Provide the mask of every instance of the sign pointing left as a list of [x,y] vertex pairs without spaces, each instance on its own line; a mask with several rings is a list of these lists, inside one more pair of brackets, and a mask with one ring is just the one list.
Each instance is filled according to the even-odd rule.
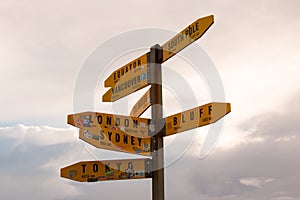
[[112,180],[137,179],[148,178],[152,178],[151,168],[152,166],[151,159],[130,159],[126,160],[122,160],[100,161],[89,161],[79,162],[61,169],[60,174],[61,177],[75,181],[84,182],[92,182]]
[[147,65],[147,53],[139,57],[128,63],[122,67],[116,70],[105,80],[104,85],[106,87],[113,87],[119,79],[127,73],[139,66],[143,65]]
[[133,70],[130,71],[120,78],[116,83],[116,84],[111,87],[102,97],[103,102],[113,102],[132,93],[149,85],[150,83],[150,69],[148,69],[147,65],[142,65],[138,67],[137,67]]
[[79,138],[84,141],[98,148],[109,150],[117,151],[148,156],[151,156],[151,138],[148,134],[148,119],[131,117],[127,116],[115,115],[103,113],[87,112],[68,115],[68,124],[72,125],[76,127],[80,128],[79,134]]

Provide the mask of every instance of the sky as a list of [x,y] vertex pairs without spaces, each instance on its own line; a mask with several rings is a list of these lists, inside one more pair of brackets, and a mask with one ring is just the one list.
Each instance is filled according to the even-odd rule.
[[[225,117],[220,139],[211,153],[200,160],[199,156],[210,127],[204,127],[165,138],[166,148],[165,153],[166,161],[171,161],[165,170],[165,199],[216,200],[300,200],[300,193],[298,187],[300,180],[299,167],[300,128],[297,122],[300,115],[300,89],[298,75],[300,71],[300,60],[298,54],[300,50],[300,18],[298,10],[300,2],[295,0],[262,0],[244,1],[232,0],[218,1],[214,0],[162,1],[155,0],[151,1],[78,1],[62,0],[44,1],[30,0],[24,1],[0,0],[0,64],[1,68],[0,129],[0,199],[24,199],[66,200],[89,199],[151,199],[151,180],[139,180],[85,183],[79,183],[59,177],[59,169],[79,161],[99,159],[118,159],[138,157],[129,154],[112,152],[94,148],[78,139],[78,130],[66,124],[66,115],[74,112],[74,94],[80,73],[87,60],[99,46],[129,31],[153,28],[167,32],[177,33],[198,18],[213,14],[216,21],[202,38],[182,52],[188,54],[190,49],[200,46],[213,62],[222,81],[227,102],[231,102],[232,112]],[[163,64],[164,102],[164,115],[174,114],[184,109],[195,107],[210,100],[210,94],[203,76],[197,76],[189,70],[188,61],[179,55]],[[118,55],[110,67],[99,65],[99,70],[105,71],[95,86],[95,97],[93,101],[98,112],[108,112],[114,110],[111,104],[102,104],[99,95],[104,94],[105,90],[101,84],[108,73],[148,50],[144,47],[124,55]],[[155,41],[153,36],[144,35],[135,40],[144,39],[151,44],[159,43],[163,44],[163,40]],[[138,94],[134,94],[119,102],[133,105]],[[182,75],[189,87],[178,84],[177,75]],[[184,93],[192,91],[199,98],[196,102]],[[129,106],[125,106],[121,114],[129,113]],[[144,115],[149,117],[149,109]],[[167,36],[156,36],[160,39]]]

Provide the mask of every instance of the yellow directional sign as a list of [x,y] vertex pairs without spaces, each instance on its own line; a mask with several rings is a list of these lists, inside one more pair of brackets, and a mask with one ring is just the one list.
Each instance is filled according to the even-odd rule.
[[166,118],[166,136],[174,134],[195,128],[210,124],[215,122],[227,114],[231,111],[231,108],[230,103],[217,103],[213,102],[213,103],[206,104],[174,115],[170,116]]
[[148,90],[138,101],[133,107],[130,113],[130,116],[137,117],[141,116],[151,105],[150,90]]
[[99,130],[100,129],[96,127],[92,127],[90,128],[84,128],[80,129],[79,136],[79,138],[88,143],[98,148],[109,150],[124,152],[133,154],[137,154],[147,156],[151,156],[151,138],[145,138],[137,137],[133,136],[121,131],[114,131],[105,129]]
[[80,128],[79,138],[96,147],[104,149],[124,152],[143,155],[147,156],[151,156],[151,138],[148,134],[148,124],[149,119],[132,117],[119,115],[115,115],[103,113],[87,112],[69,115],[68,116],[68,124],[72,125],[76,127]]
[[120,68],[115,71],[105,80],[104,85],[106,87],[114,87],[117,81],[123,76],[130,71],[136,69],[136,67],[138,67],[142,65],[147,65],[147,54],[145,54],[141,56],[130,62],[124,66]]
[[148,123],[149,119],[144,118],[140,118],[127,116],[110,114],[105,113],[89,112],[84,112],[80,113],[68,115],[68,121],[67,123],[73,126],[80,128],[89,128],[96,127],[99,131],[105,129],[113,131],[120,131],[125,132],[130,135],[137,137],[146,138],[148,138]]
[[89,161],[79,162],[61,169],[60,174],[61,177],[75,181],[84,182],[91,182],[113,180],[135,179],[148,178],[152,178],[151,169],[151,159],[131,159],[129,160],[123,160],[93,161]]
[[102,98],[103,102],[113,102],[136,91],[145,87],[149,85],[150,69],[149,71],[147,65],[142,65],[137,67],[129,72],[128,72],[111,88],[104,94]]
[[163,62],[164,62],[177,53],[202,36],[210,27],[214,22],[214,18],[213,15],[211,15],[197,20],[171,39],[163,45],[162,44],[163,54]]

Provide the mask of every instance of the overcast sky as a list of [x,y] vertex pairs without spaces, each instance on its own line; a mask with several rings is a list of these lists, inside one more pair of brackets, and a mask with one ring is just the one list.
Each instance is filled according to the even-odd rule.
[[[0,0],[0,64],[1,68],[0,129],[0,199],[57,199],[77,200],[82,199],[151,199],[151,180],[125,181],[84,184],[63,179],[58,176],[60,168],[79,161],[96,159],[131,158],[129,154],[114,153],[94,148],[78,140],[78,131],[66,124],[66,115],[73,112],[73,94],[78,76],[84,62],[97,47],[117,35],[129,31],[151,27],[178,32],[197,19],[211,14],[215,15],[215,23],[196,44],[201,46],[213,62],[222,80],[227,102],[232,103],[232,112],[226,117],[220,140],[212,153],[203,159],[199,159],[200,152],[208,127],[165,139],[170,148],[165,152],[167,160],[176,160],[166,170],[165,185],[166,199],[179,200],[183,199],[242,200],[299,200],[300,169],[299,152],[300,141],[298,120],[300,116],[300,86],[298,77],[300,73],[300,21],[299,12],[300,2],[296,0],[266,0],[240,1],[236,0],[216,1],[193,0],[187,1],[170,0],[162,1],[77,1],[63,0],[46,1],[30,0],[26,1]],[[163,79],[168,83],[176,82],[175,72],[192,77],[187,81],[194,92],[204,102],[210,99],[201,75],[197,79],[192,72],[180,71],[187,63],[177,55],[163,65],[165,72]],[[164,104],[165,114],[180,112],[179,107],[186,107],[171,101],[172,91],[165,88]],[[191,136],[193,141],[189,149],[183,151],[183,157],[173,151],[182,147],[186,138]],[[129,60],[147,51],[142,49],[138,53],[119,60],[109,69],[116,69],[125,60]],[[185,100],[190,108],[199,106],[183,94],[176,95]],[[106,111],[109,104],[99,104],[97,112]],[[95,86],[97,95],[104,91],[102,86]],[[135,98],[129,97],[125,100],[133,106]],[[95,97],[94,102],[102,100]],[[154,44],[161,41],[149,41]],[[108,66],[98,66],[102,69]]]

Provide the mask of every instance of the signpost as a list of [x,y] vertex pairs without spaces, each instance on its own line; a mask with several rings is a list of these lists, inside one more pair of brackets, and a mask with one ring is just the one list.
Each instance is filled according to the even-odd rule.
[[92,182],[101,181],[116,180],[135,179],[150,178],[152,177],[151,168],[151,159],[130,159],[128,160],[118,160],[96,161],[87,161],[76,163],[66,167],[62,168],[60,173],[61,177],[75,181],[84,182]]
[[[102,96],[103,102],[113,102],[134,92],[147,86],[151,85],[150,89],[138,101],[132,109],[129,116],[116,115],[104,113],[86,112],[68,115],[68,124],[72,125],[79,128],[79,138],[86,142],[99,148],[110,150],[119,151],[147,156],[151,156],[152,158],[126,160],[100,161],[92,161],[80,162],[61,169],[61,177],[82,182],[89,182],[109,180],[152,178],[152,200],[164,200],[164,154],[163,137],[167,136],[213,123],[223,117],[231,111],[230,103],[223,103],[213,102],[163,118],[162,101],[162,81],[161,64],[192,43],[203,35],[215,21],[213,15],[196,20],[191,24],[164,44],[152,46],[149,52],[139,57],[113,72],[105,81],[104,86],[111,88]],[[152,104],[151,119],[138,118]]]
[[137,102],[133,107],[131,110],[130,115],[131,116],[136,117],[140,117],[151,105],[151,99],[150,90],[148,90]]

